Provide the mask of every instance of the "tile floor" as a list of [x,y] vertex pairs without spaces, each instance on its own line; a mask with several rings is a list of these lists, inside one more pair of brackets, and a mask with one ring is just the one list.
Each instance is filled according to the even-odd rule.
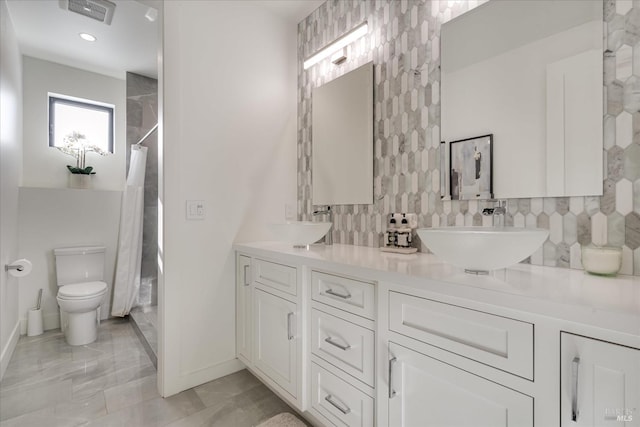
[[133,327],[136,332],[155,367],[157,367],[157,349],[158,345],[157,332],[157,306],[144,305],[135,307],[131,311],[129,316]]
[[156,389],[156,370],[127,319],[104,321],[100,328],[98,340],[90,345],[74,347],[68,346],[59,330],[49,331],[38,337],[21,337],[0,386],[0,427],[18,426],[22,427],[37,426],[119,426],[126,427],[163,426],[179,427],[194,426],[251,427],[281,412],[295,412],[246,370],[213,381],[164,399],[159,396]]

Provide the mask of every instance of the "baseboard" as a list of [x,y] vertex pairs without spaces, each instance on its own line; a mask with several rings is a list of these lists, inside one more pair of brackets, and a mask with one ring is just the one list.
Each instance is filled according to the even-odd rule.
[[5,347],[0,354],[0,380],[2,380],[9,363],[14,351],[20,336],[20,322],[18,321],[15,325],[8,341]]
[[183,374],[175,382],[179,387],[169,387],[164,390],[163,397],[168,397],[177,393],[208,382],[231,374],[239,371],[245,368],[244,364],[237,359],[234,359],[222,362],[212,366],[202,369]]

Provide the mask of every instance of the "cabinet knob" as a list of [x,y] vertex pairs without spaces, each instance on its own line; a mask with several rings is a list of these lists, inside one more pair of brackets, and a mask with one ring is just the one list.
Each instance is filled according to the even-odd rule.
[[396,392],[393,388],[393,366],[397,360],[397,359],[398,358],[394,357],[389,360],[388,369],[389,373],[388,378],[388,394],[390,399],[396,396]]
[[351,295],[348,291],[346,294],[342,294],[334,291],[330,288],[325,291],[326,295],[327,294],[344,299],[348,299],[351,298]]
[[572,383],[571,406],[571,417],[572,421],[576,422],[579,414],[578,407],[578,373],[580,361],[580,357],[574,357],[572,364]]
[[341,344],[334,341],[333,341],[332,337],[327,337],[324,341],[344,351],[346,351],[350,349],[351,347],[351,345],[347,344],[346,346]]
[[292,331],[292,321],[294,313],[293,312],[289,312],[287,315],[287,326],[288,340],[292,340],[294,337],[294,335]]
[[333,400],[333,396],[330,394],[325,397],[325,400],[345,415],[349,414],[351,411],[349,407],[344,407]]
[[248,280],[249,274],[250,276],[249,271],[250,265],[244,265],[244,286],[249,286],[251,282]]

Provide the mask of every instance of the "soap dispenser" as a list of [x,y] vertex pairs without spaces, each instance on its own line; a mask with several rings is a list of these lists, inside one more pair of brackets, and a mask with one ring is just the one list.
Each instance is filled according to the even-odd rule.
[[389,225],[388,229],[386,233],[385,242],[386,240],[386,246],[390,246],[394,247],[397,246],[396,220],[394,214],[391,214],[391,217],[389,221]]
[[412,230],[417,227],[417,214],[395,213],[391,213],[387,223],[387,230],[385,233],[385,245],[379,249],[385,252],[392,252],[406,254],[415,253],[417,248],[412,247]]
[[407,248],[411,247],[412,239],[412,231],[405,213],[403,212],[400,226],[396,232],[396,246],[403,248]]

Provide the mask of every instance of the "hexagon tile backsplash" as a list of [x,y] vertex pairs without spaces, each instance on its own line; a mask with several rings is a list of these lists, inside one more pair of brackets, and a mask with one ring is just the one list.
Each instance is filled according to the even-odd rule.
[[[298,25],[298,214],[301,219],[311,220],[311,89],[370,61],[374,62],[374,205],[343,205],[334,207],[334,242],[375,247],[383,245],[386,215],[393,212],[417,212],[420,227],[482,224],[482,201],[441,201],[439,164],[440,118],[439,79],[439,37],[441,24],[475,7],[485,1],[376,0],[329,0]],[[582,268],[580,260],[581,245],[592,243],[620,246],[624,249],[622,273],[640,275],[640,96],[640,5],[630,0],[604,0],[605,39],[604,68],[605,109],[604,122],[604,150],[605,176],[603,196],[519,199],[509,199],[505,223],[509,225],[546,228],[550,230],[549,240],[529,258],[532,264],[575,268]],[[348,60],[337,68],[327,59],[304,71],[302,65],[303,59],[365,20],[369,22],[369,34],[348,47]]]

